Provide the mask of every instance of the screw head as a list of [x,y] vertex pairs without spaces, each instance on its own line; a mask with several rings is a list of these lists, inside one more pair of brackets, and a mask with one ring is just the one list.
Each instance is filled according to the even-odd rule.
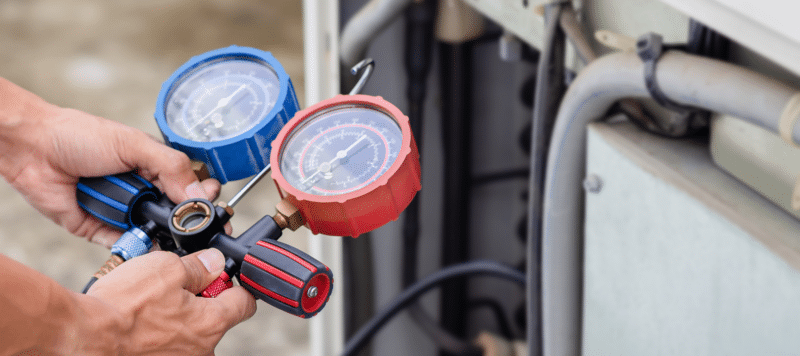
[[599,176],[595,174],[590,174],[585,178],[583,182],[583,186],[586,191],[590,193],[597,194],[602,190],[603,182]]
[[314,286],[311,286],[307,291],[306,295],[310,298],[313,298],[317,296],[318,294],[318,288]]

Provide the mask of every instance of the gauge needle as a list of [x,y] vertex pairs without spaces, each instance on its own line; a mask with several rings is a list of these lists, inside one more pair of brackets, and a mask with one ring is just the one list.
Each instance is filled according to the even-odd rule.
[[343,150],[338,151],[334,158],[331,161],[320,164],[317,168],[315,172],[302,181],[301,184],[305,185],[308,181],[319,173],[326,173],[331,171],[335,167],[332,167],[335,162],[341,159],[346,157],[349,151],[353,149],[356,145],[366,138],[366,135],[361,135],[360,138],[350,145],[350,146]]
[[202,123],[205,122],[208,117],[217,110],[224,107],[228,105],[235,95],[247,87],[247,84],[242,84],[238,89],[228,96],[219,100],[216,106],[212,109],[202,118],[195,124],[188,129],[188,131],[192,131],[196,127]]

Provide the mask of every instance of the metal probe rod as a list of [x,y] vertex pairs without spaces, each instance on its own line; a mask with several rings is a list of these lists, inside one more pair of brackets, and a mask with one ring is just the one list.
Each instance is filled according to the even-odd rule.
[[252,188],[254,186],[271,170],[271,166],[272,165],[268,164],[255,176],[238,192],[234,196],[228,203],[228,206],[233,207],[244,197],[244,195],[248,193]]
[[[363,74],[350,92],[349,95],[354,95],[359,93],[371,75],[372,70],[374,66],[374,62],[370,57],[361,61],[351,68],[351,73],[355,75],[364,68]],[[271,165],[269,164],[264,168],[255,176],[228,202],[228,206],[233,207],[270,171]]]
[[359,93],[370,77],[374,66],[374,61],[370,58],[366,58],[358,63],[352,67],[350,71],[352,75],[357,75],[360,70],[364,69],[364,72],[355,85],[347,95],[355,95]]

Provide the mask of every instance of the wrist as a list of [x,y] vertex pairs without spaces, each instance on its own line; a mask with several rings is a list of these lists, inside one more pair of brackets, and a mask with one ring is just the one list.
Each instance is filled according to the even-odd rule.
[[52,298],[47,312],[44,316],[46,320],[42,324],[39,339],[41,349],[45,354],[64,355],[113,355],[120,354],[120,342],[124,334],[122,319],[116,310],[99,299],[70,291],[62,288],[63,293]]
[[117,336],[123,335],[119,314],[116,310],[98,299],[71,292],[43,274],[0,254],[0,270],[8,272],[0,274],[0,286],[4,291],[0,296],[0,355],[21,353],[28,350],[45,354],[67,355],[72,354],[113,354],[118,344]]
[[[4,131],[20,129],[34,121],[38,121],[45,117],[45,113],[55,107],[38,96],[1,77],[0,78],[0,109],[0,127]],[[4,132],[0,134],[4,137],[9,136]]]
[[44,127],[43,123],[58,107],[48,103],[43,99],[5,79],[0,77],[0,174],[7,178],[14,175],[20,166],[19,162],[20,154],[35,152],[36,142],[38,136]]

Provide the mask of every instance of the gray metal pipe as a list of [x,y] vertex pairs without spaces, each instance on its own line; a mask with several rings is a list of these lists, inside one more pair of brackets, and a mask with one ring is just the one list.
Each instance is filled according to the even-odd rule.
[[348,22],[342,31],[340,42],[340,58],[344,66],[348,67],[352,67],[362,59],[370,42],[388,26],[413,0],[372,0],[361,8]]
[[[649,98],[643,78],[644,69],[641,60],[634,53],[616,53],[601,58],[588,65],[570,86],[561,104],[554,129],[549,152],[545,187],[542,247],[543,334],[545,355],[579,355],[581,350],[582,275],[583,264],[583,201],[582,179],[585,175],[586,125],[590,122],[600,119],[615,102],[623,98]],[[675,102],[738,117],[777,133],[779,118],[788,101],[798,90],[768,77],[728,63],[678,52],[672,51],[665,54],[658,63],[656,75],[663,92]],[[795,128],[793,138],[800,143],[800,129]]]
[[576,11],[571,7],[566,7],[562,12],[559,21],[560,26],[574,47],[577,54],[584,63],[588,63],[597,59],[597,56],[592,48],[590,43],[584,35],[580,24],[578,21]]

